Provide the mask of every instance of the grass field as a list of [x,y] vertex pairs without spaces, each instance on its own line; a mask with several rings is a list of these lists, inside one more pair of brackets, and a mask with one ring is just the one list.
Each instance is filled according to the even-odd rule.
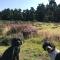
[[[58,49],[60,49],[60,24],[58,23],[46,23],[38,22],[29,23],[33,26],[35,26],[36,29],[37,27],[37,33],[39,34],[34,37],[32,37],[25,39],[24,40],[24,41],[21,47],[20,56],[20,60],[50,60],[48,55],[47,52],[44,51],[42,47],[43,39],[47,37],[49,40],[53,42]],[[0,53],[2,53],[9,47],[4,46],[0,46]],[[28,23],[27,22],[27,24],[28,24]],[[18,31],[18,30],[17,29],[17,31]],[[2,34],[2,36],[3,36],[3,35]]]

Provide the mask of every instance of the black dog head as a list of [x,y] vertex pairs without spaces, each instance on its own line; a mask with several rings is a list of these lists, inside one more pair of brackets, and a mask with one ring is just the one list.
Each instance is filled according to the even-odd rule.
[[12,38],[11,41],[12,41],[11,44],[13,46],[18,46],[22,45],[22,43],[21,39],[17,38]]
[[44,50],[49,52],[49,53],[55,50],[55,45],[49,41],[46,40],[45,42],[44,40],[43,47]]

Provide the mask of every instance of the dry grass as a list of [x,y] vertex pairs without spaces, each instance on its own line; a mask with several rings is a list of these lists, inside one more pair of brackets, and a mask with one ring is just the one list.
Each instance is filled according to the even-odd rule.
[[[60,24],[56,23],[57,24],[51,23],[47,24],[49,23],[44,23],[46,24],[42,24],[36,28],[38,28],[38,34],[41,36],[49,38],[51,40],[60,40]],[[38,25],[38,24],[37,23],[37,25]]]
[[11,35],[9,36],[13,35],[17,35],[16,36],[20,33],[22,33],[24,37],[27,36],[25,37],[30,37],[36,35],[37,34],[37,30],[35,26],[32,26],[32,24],[26,24],[28,23],[22,24],[18,23],[20,24],[14,24],[10,23],[12,24],[4,24],[0,25],[1,26],[0,31],[1,29],[0,34],[0,36],[6,36]]

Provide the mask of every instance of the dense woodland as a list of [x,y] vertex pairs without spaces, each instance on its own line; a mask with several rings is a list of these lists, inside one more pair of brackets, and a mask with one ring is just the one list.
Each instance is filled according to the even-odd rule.
[[20,9],[13,9],[15,10],[11,9],[8,8],[1,11],[0,12],[0,20],[15,20],[28,21],[34,21],[47,22],[60,22],[60,4],[56,5],[58,4],[54,1],[56,0],[49,0],[49,3],[47,5],[41,4],[40,3],[35,10],[34,7],[30,7],[32,8],[24,10],[23,11]]

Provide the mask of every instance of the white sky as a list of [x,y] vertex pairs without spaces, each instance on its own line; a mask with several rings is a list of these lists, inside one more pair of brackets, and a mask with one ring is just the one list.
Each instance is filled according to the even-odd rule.
[[[36,8],[38,5],[39,4],[43,3],[44,5],[48,4],[48,0],[0,0],[0,11],[6,8],[14,9],[17,8],[17,9],[21,8],[22,10],[26,9],[30,9],[30,7],[34,7],[36,10]],[[60,0],[55,0],[58,5],[60,2]]]

